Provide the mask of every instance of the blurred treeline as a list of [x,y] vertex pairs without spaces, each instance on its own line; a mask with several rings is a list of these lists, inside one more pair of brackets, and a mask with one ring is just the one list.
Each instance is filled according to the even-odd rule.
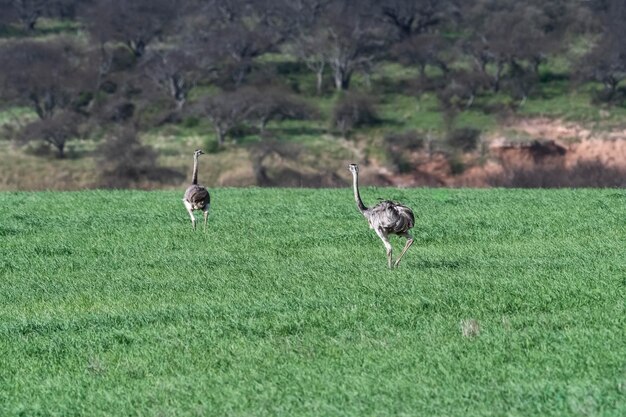
[[[352,92],[355,78],[368,87],[382,62],[418,70],[412,83],[388,83],[382,93],[434,94],[447,118],[453,119],[458,113],[477,105],[478,98],[495,94],[508,97],[512,107],[520,106],[535,93],[536,86],[552,73],[540,70],[555,55],[569,61],[568,79],[573,83],[596,82],[594,100],[620,104],[626,96],[621,84],[626,77],[626,2],[620,0],[180,0],[0,0],[0,107],[5,108],[29,108],[36,116],[10,126],[10,137],[19,143],[45,141],[63,159],[68,141],[85,137],[100,141],[106,172],[115,173],[124,168],[120,155],[131,155],[133,169],[145,169],[128,175],[160,175],[149,170],[156,160],[155,151],[137,141],[137,133],[169,124],[193,124],[196,119],[208,120],[214,132],[214,148],[224,147],[242,127],[264,134],[268,122],[291,119],[302,120],[326,118],[325,125],[344,136],[359,126],[381,122],[367,88]],[[315,97],[336,96],[330,111],[318,108]],[[132,154],[144,162],[136,165]]]

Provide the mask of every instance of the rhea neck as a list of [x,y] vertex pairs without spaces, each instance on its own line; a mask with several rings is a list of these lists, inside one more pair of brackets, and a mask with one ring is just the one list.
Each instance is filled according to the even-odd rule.
[[358,172],[352,172],[353,176],[353,181],[354,197],[358,208],[361,213],[366,212],[367,208],[364,204],[360,196],[359,190],[358,187]]
[[192,185],[197,185],[198,167],[198,155],[196,154],[194,154],[194,162],[192,178]]

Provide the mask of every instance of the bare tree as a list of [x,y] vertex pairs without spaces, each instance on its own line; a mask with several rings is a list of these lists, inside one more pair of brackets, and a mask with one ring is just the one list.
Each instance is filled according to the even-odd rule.
[[386,38],[385,31],[370,14],[360,8],[354,3],[348,0],[337,1],[330,5],[321,24],[318,28],[317,35],[321,37],[326,50],[325,55],[328,63],[332,70],[336,90],[340,91],[348,89],[353,73],[365,65],[369,65],[381,51]]
[[482,73],[471,69],[456,69],[449,72],[443,80],[443,86],[436,91],[436,95],[439,101],[445,116],[455,115],[459,112],[469,108],[473,105],[475,98],[482,92],[488,89],[490,80]]
[[[302,151],[300,145],[290,142],[279,141],[275,139],[265,139],[250,146],[250,158],[257,185],[262,186],[274,186],[281,183],[282,178],[276,179],[271,177],[268,171],[268,167],[267,160],[274,157],[284,161],[292,161],[296,160]],[[286,172],[282,172],[280,177],[285,176]]]
[[592,1],[593,9],[601,24],[601,33],[597,42],[593,47],[582,59],[580,63],[580,71],[583,77],[597,81],[602,82],[604,86],[603,99],[608,102],[615,98],[620,82],[626,79],[626,46],[623,41],[626,36],[626,29],[622,23],[626,17],[626,4],[618,0]]
[[321,24],[320,21],[326,8],[331,1],[329,0],[300,0],[296,1],[288,0],[279,1],[280,8],[279,9],[284,17],[282,20],[286,23],[287,29],[285,30],[287,41],[285,45],[284,50],[295,57],[306,65],[308,69],[314,72],[316,76],[316,92],[319,96],[322,91],[324,71],[327,67],[326,44],[325,40],[316,31],[316,27]]
[[0,0],[0,14],[9,21],[13,20],[19,20],[25,30],[30,31],[34,30],[37,22],[42,15],[44,15],[48,1],[44,0]]
[[98,167],[100,174],[99,186],[110,188],[148,188],[151,183],[175,183],[183,179],[184,175],[175,170],[159,166],[158,161],[158,154],[152,147],[142,144],[135,129],[128,126],[123,126],[112,130],[105,138],[97,150],[98,162]]
[[196,113],[208,118],[213,125],[218,145],[223,146],[225,142],[227,134],[235,127],[244,122],[250,114],[255,103],[256,96],[249,91],[245,90],[230,92],[223,92],[215,95],[203,97],[195,106]]
[[503,77],[512,75],[510,72],[513,67],[527,67],[537,74],[541,62],[560,45],[555,29],[559,22],[555,21],[547,14],[546,10],[540,2],[521,3],[510,0],[483,0],[466,4],[466,26],[471,29],[470,35],[462,41],[464,51],[473,58],[476,69],[491,78],[492,89],[496,92],[500,90]]
[[317,117],[317,111],[310,105],[307,102],[282,88],[278,87],[270,87],[263,89],[254,89],[248,92],[252,105],[246,119],[257,122],[261,133],[264,133],[267,123],[272,120],[305,120]]
[[418,67],[422,78],[426,77],[426,70],[427,66],[433,66],[439,68],[445,75],[449,70],[449,57],[445,55],[450,53],[450,46],[440,34],[429,34],[414,35],[395,45],[392,49],[392,56],[404,65],[414,65]]
[[262,26],[250,27],[240,22],[229,25],[229,26],[222,29],[214,31],[212,35],[212,39],[220,39],[220,42],[213,43],[214,55],[219,58],[222,64],[220,69],[222,73],[227,75],[234,84],[235,88],[241,86],[245,79],[251,71],[256,58],[269,51],[276,43],[275,34],[272,30]]
[[168,25],[178,17],[179,5],[177,0],[94,0],[93,4],[86,6],[82,12],[82,18],[90,33],[97,43],[116,42],[123,42],[133,53],[138,58],[143,56],[148,45],[164,33]]
[[147,76],[169,97],[174,101],[176,110],[181,111],[187,101],[188,95],[203,74],[202,70],[199,66],[198,56],[191,51],[179,47],[152,51],[148,53],[146,58],[142,64],[142,68]]
[[314,72],[316,77],[316,91],[317,95],[321,95],[322,91],[324,72],[327,66],[326,44],[322,38],[306,33],[297,36],[291,43],[286,46],[285,50],[293,55],[299,60],[305,63],[308,69]]
[[344,137],[351,130],[358,127],[369,125],[374,125],[380,121],[375,105],[374,100],[369,96],[360,93],[348,92],[341,96],[333,108],[332,117],[333,126],[338,128]]
[[0,59],[4,64],[4,70],[0,75],[0,97],[14,104],[26,105],[33,109],[41,123],[32,124],[29,131],[25,132],[26,137],[33,138],[33,132],[42,132],[42,139],[57,147],[61,158],[64,154],[65,142],[73,136],[73,130],[69,126],[63,127],[63,123],[72,124],[75,120],[69,113],[84,113],[92,97],[88,87],[91,83],[89,61],[74,43],[64,39],[46,42],[30,41],[11,42],[0,47]]
[[199,57],[208,57],[208,60],[203,60],[201,65],[208,69],[215,70],[219,77],[220,85],[226,88],[237,88],[242,85],[252,70],[256,59],[276,46],[281,40],[281,33],[272,23],[270,12],[273,8],[270,2],[259,0],[254,2],[246,0],[210,0],[186,13],[180,32],[185,34],[178,40],[193,43]]
[[327,66],[331,69],[336,90],[340,91],[348,88],[352,77],[355,71],[371,68],[371,64],[381,52],[388,34],[382,26],[380,21],[368,6],[368,3],[360,3],[347,0],[324,1],[304,0],[295,3],[291,10],[298,10],[292,24],[287,51],[292,53],[316,74],[318,95],[321,91],[324,70]]
[[418,34],[429,33],[433,33],[437,27],[441,26],[445,22],[453,19],[458,12],[458,8],[454,1],[450,0],[388,0],[379,4],[375,1],[374,6],[380,8],[380,12],[385,21],[396,29],[400,40],[406,39]]
[[74,112],[68,111],[61,111],[48,118],[44,119],[39,119],[29,123],[19,132],[19,141],[24,144],[34,141],[42,141],[50,145],[56,149],[58,158],[65,158],[65,150],[67,142],[78,137],[80,133],[80,127],[83,117]]

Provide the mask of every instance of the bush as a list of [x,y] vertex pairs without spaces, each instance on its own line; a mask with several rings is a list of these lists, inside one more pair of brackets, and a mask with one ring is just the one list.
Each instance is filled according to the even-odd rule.
[[57,152],[57,157],[62,158],[66,156],[65,151],[67,143],[80,135],[80,131],[79,127],[82,122],[82,116],[72,112],[66,111],[62,111],[49,118],[35,120],[29,123],[22,128],[19,133],[18,139],[23,145],[33,141],[42,141],[55,148]]
[[413,165],[410,160],[409,155],[412,152],[418,151],[424,147],[424,138],[415,130],[398,133],[388,134],[385,138],[385,148],[389,156],[398,173],[405,173],[409,172],[413,169]]
[[414,130],[404,132],[400,133],[392,133],[385,136],[385,142],[388,147],[391,146],[400,149],[405,149],[411,151],[416,151],[422,149],[424,146],[424,139],[418,131]]
[[374,125],[380,122],[375,106],[374,100],[370,97],[366,95],[358,93],[353,93],[349,92],[342,96],[338,101],[332,111],[332,122],[333,126],[339,129],[343,136],[352,129],[364,126]]
[[184,175],[174,169],[159,167],[157,162],[158,156],[157,152],[150,146],[141,144],[135,131],[130,128],[122,128],[108,137],[98,149],[99,157],[100,181],[99,185],[106,188],[144,188],[147,182],[170,183],[175,183],[183,179]]
[[474,150],[477,148],[480,138],[480,130],[471,128],[463,128],[451,130],[448,134],[446,138],[446,144],[451,148],[456,151],[469,152]]
[[549,164],[526,166],[505,166],[505,173],[496,175],[488,179],[489,185],[499,187],[534,188],[590,187],[626,187],[626,170],[605,166],[601,161],[593,160],[589,161],[580,161],[569,168],[559,164],[554,165]]
[[221,149],[217,140],[213,137],[206,137],[203,144],[203,149],[206,153],[213,154],[218,153]]
[[456,152],[447,158],[450,166],[450,172],[454,175],[459,175],[463,173],[465,171],[466,167],[465,163],[462,158],[462,155],[457,152]]
[[186,128],[195,128],[199,126],[200,124],[200,118],[196,116],[187,116],[189,117],[185,117],[182,121],[180,125]]

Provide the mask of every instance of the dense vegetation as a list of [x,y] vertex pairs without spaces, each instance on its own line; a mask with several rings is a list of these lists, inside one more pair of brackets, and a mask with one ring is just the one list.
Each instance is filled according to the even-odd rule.
[[624,190],[448,190],[367,188],[361,191],[367,204],[379,196],[401,200],[416,209],[415,243],[397,270],[387,270],[383,246],[356,209],[349,190],[215,189],[209,232],[193,232],[178,193],[133,191],[54,193],[0,193],[0,257],[0,412],[3,416],[110,415],[304,415],[623,416],[626,412],[626,287]]
[[[428,141],[450,157],[475,150],[475,133],[465,140],[464,132],[471,128],[480,134],[511,114],[556,116],[584,120],[617,120],[625,114],[622,82],[626,76],[623,25],[626,9],[621,1],[457,0],[308,0],[300,1],[252,0],[86,0],[0,0],[0,122],[4,127],[3,136],[35,155],[55,154],[61,158],[95,157],[97,177],[89,186],[130,187],[152,182],[179,183],[182,169],[163,160],[169,155],[188,155],[194,146],[228,154],[241,163],[234,148],[244,149],[256,184],[273,185],[278,181],[266,173],[273,157],[322,173],[326,167],[309,161],[331,161],[341,145],[326,142],[348,137],[355,139],[346,151],[352,156],[373,156],[398,171],[410,171],[416,163],[397,155],[415,150]],[[599,106],[610,108],[609,116],[599,116]],[[336,185],[341,182],[326,178],[321,184]],[[303,153],[313,154],[308,162],[302,158]],[[74,170],[70,163],[62,165],[66,171]],[[6,163],[16,159],[11,153]]]

